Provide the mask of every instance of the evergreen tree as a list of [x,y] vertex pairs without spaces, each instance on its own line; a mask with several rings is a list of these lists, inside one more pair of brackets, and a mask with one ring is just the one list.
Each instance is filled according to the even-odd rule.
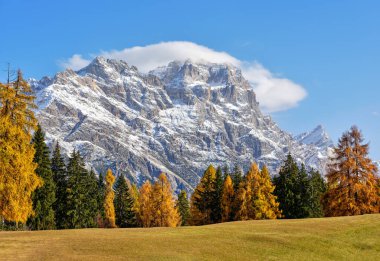
[[105,220],[105,227],[110,228],[116,228],[115,219],[114,196],[113,188],[112,187],[115,181],[115,177],[113,176],[112,171],[108,169],[105,180],[106,180],[105,201],[104,200]]
[[190,217],[190,207],[189,202],[187,196],[187,194],[185,190],[181,190],[178,196],[177,204],[176,205],[180,215],[181,219],[181,225],[184,226],[188,225],[188,220]]
[[152,212],[153,214],[153,205],[152,190],[152,186],[150,182],[146,181],[141,187],[139,192],[139,196],[138,200],[139,204],[139,223],[140,223],[142,227],[149,227],[153,226],[154,222]]
[[66,209],[66,205],[67,195],[66,196],[67,182],[66,167],[62,156],[61,155],[59,143],[57,143],[53,152],[51,163],[51,168],[53,180],[56,186],[55,195],[56,193],[56,200],[53,205],[53,209],[55,214],[56,226],[59,230],[65,227],[66,213],[67,213]]
[[376,174],[378,169],[368,156],[369,150],[369,144],[363,144],[364,140],[362,134],[355,125],[349,131],[343,134],[339,141],[338,145],[334,150],[334,154],[330,159],[330,163],[327,175],[328,189],[324,197],[324,210],[326,216],[344,216],[366,214],[379,212],[379,203],[380,201],[377,187],[379,180]]
[[133,210],[134,201],[130,194],[130,190],[127,184],[125,177],[121,174],[117,179],[115,186],[115,198],[114,200],[116,223],[117,226],[123,228],[130,227],[134,227],[136,222],[136,218],[135,214]]
[[311,208],[310,182],[306,169],[304,164],[302,164],[300,169],[299,170],[297,175],[295,193],[294,207],[297,211],[294,217],[295,218],[303,218],[310,217],[312,211]]
[[223,183],[229,174],[230,176],[229,168],[227,164],[226,163],[223,167]]
[[64,225],[65,228],[82,228],[95,227],[96,213],[94,210],[97,206],[96,202],[97,198],[94,194],[94,189],[96,189],[96,178],[94,177],[94,173],[90,173],[85,169],[85,165],[82,157],[81,157],[79,152],[73,151],[69,159],[67,167],[67,175],[66,200],[66,215]]
[[40,230],[55,229],[55,217],[53,207],[53,205],[56,199],[55,193],[56,187],[52,175],[50,157],[49,159],[50,154],[49,150],[45,142],[44,134],[39,124],[37,129],[32,140],[35,149],[34,162],[38,164],[35,172],[43,181],[43,186],[34,191],[32,196],[33,200],[33,205],[35,213],[28,221],[28,226],[33,230]]
[[241,181],[242,183],[243,177],[243,176],[241,168],[236,164],[235,164],[232,175],[232,179],[234,187],[234,190],[235,194],[238,192]]
[[212,212],[214,208],[215,197],[216,187],[216,170],[211,164],[204,173],[203,177],[202,177],[200,182],[195,189],[193,194],[192,194],[190,207],[191,217],[191,224],[195,225],[199,225],[210,224],[215,222],[213,213]]
[[222,207],[222,222],[225,222],[232,221],[234,216],[233,208],[234,198],[234,192],[233,183],[231,177],[227,173],[227,175],[224,182],[222,194],[221,209]]
[[222,171],[221,167],[218,167],[216,171],[215,186],[214,200],[212,210],[212,218],[214,223],[221,222],[222,216],[222,210],[221,206],[222,196],[223,186],[224,180]]
[[164,227],[176,227],[180,222],[180,216],[176,207],[175,206],[175,201],[172,194],[172,190],[169,182],[165,174],[161,173],[158,179],[154,184],[152,191],[153,207],[153,226]]
[[254,173],[253,182],[253,190],[252,188],[253,196],[252,195],[253,200],[254,214],[253,219],[275,219],[281,216],[279,208],[279,203],[277,202],[277,198],[273,193],[275,188],[271,180],[270,176],[269,171],[265,165],[264,165],[261,171]]
[[140,219],[139,218],[140,207],[139,202],[139,190],[136,185],[137,184],[131,184],[129,188],[129,192],[131,197],[133,201],[133,205],[132,210],[136,218],[136,222],[135,222],[134,226],[137,226],[139,222]]
[[298,190],[298,181],[299,169],[296,163],[290,154],[288,154],[287,158],[281,168],[278,176],[274,177],[273,182],[275,186],[274,194],[277,196],[278,201],[280,204],[279,206],[283,217],[288,218],[297,218],[299,213],[297,197]]
[[310,209],[309,217],[313,217],[314,218],[319,217],[323,217],[323,207],[321,202],[323,194],[325,193],[327,188],[325,180],[319,172],[314,170],[311,170],[309,176],[309,189],[310,201],[310,205],[309,209]]
[[86,207],[83,218],[84,220],[84,227],[96,227],[98,224],[97,220],[99,213],[98,196],[99,198],[98,181],[98,180],[95,173],[93,169],[91,169],[91,171],[86,173],[87,174],[84,181],[87,200],[86,201]]
[[104,177],[103,177],[102,173],[99,173],[98,180],[98,189],[97,202],[98,208],[97,223],[98,227],[104,227],[105,214],[104,207],[105,191]]
[[5,84],[0,84],[0,169],[0,214],[5,220],[25,223],[29,216],[33,215],[33,208],[32,195],[33,191],[42,185],[42,180],[35,172],[37,165],[33,160],[35,152],[33,144],[31,144],[31,132],[35,130],[37,121],[34,116],[33,109],[36,107],[34,103],[35,98],[31,93],[31,88],[23,78],[19,70],[16,81]]

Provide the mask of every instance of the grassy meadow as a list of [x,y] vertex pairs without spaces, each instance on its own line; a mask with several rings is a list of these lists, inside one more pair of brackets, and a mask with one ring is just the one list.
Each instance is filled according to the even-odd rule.
[[159,228],[111,229],[80,229],[82,230],[0,232],[0,260],[7,260],[174,260],[319,260],[380,260],[380,214],[361,216],[295,220],[273,220],[234,222],[198,227]]

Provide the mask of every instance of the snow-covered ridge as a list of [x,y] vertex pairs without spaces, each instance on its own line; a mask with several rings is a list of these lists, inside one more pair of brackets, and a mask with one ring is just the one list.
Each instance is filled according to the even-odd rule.
[[247,169],[252,161],[268,165],[273,174],[277,172],[287,153],[291,152],[299,162],[323,171],[331,141],[320,126],[311,132],[294,137],[279,128],[271,118],[262,114],[259,108],[254,91],[239,69],[230,65],[221,64],[184,62],[172,62],[147,74],[140,73],[137,68],[124,62],[97,57],[86,67],[76,72],[69,70],[59,73],[52,78],[45,77],[39,81],[30,81],[37,94],[37,102],[39,106],[38,117],[47,134],[50,144],[58,140],[66,152],[76,149],[81,151],[89,165],[101,172],[110,167],[119,174],[125,174],[138,183],[157,177],[161,171],[167,172],[174,188],[184,188],[191,190],[206,167],[211,163],[217,165],[238,163]]

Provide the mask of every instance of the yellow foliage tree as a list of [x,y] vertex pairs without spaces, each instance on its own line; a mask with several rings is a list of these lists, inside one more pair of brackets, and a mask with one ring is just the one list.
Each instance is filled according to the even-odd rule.
[[104,203],[105,219],[105,227],[110,228],[114,228],[116,227],[115,222],[115,217],[114,200],[114,196],[113,185],[115,181],[115,178],[110,169],[108,169],[106,175],[105,179],[106,183],[105,199]]
[[237,211],[235,214],[235,220],[247,220],[251,219],[254,215],[253,201],[253,197],[254,177],[258,175],[259,169],[256,163],[252,163],[251,167],[247,173],[244,177],[240,185],[236,195],[234,204]]
[[15,81],[7,84],[0,84],[0,216],[5,219],[11,221],[25,223],[29,216],[33,214],[32,202],[31,197],[34,190],[42,185],[42,180],[34,173],[37,166],[33,161],[35,151],[31,142],[31,132],[36,129],[37,123],[33,113],[35,106],[34,101],[35,97],[31,93],[31,88],[23,78],[20,70]]
[[139,223],[144,227],[152,227],[154,223],[153,216],[153,205],[152,190],[152,186],[150,182],[146,181],[141,187],[139,193],[138,201],[139,211],[138,220],[139,218]]
[[326,174],[328,189],[323,198],[325,216],[343,216],[358,215],[372,213],[379,213],[380,201],[378,189],[379,179],[376,174],[377,172],[377,167],[368,157],[369,148],[368,144],[362,144],[364,140],[361,133],[355,125],[349,131],[343,134],[339,141],[338,145],[334,150],[334,155],[330,158],[330,162],[327,175]]
[[233,213],[234,193],[234,188],[232,180],[230,176],[231,175],[227,175],[224,182],[223,187],[221,204],[222,206],[222,222],[227,222],[232,220],[233,218]]
[[254,172],[255,176],[253,178],[253,191],[252,189],[253,194],[252,199],[253,197],[253,219],[275,219],[281,217],[281,213],[279,209],[279,203],[277,202],[277,198],[273,193],[275,187],[272,183],[269,173],[269,171],[265,165],[264,165],[261,172]]
[[170,184],[165,174],[161,173],[158,179],[154,184],[152,192],[153,204],[153,226],[164,227],[174,227],[178,226],[181,220],[179,213],[175,205],[175,201]]

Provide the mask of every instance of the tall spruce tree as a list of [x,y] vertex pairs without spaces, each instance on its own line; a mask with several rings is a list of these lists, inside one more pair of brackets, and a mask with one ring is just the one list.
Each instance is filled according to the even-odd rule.
[[284,163],[280,170],[279,175],[274,177],[273,182],[275,186],[274,194],[276,195],[278,200],[280,209],[284,218],[297,218],[299,211],[297,204],[298,186],[298,181],[299,169],[291,154],[288,154],[287,158]]
[[105,189],[104,177],[102,173],[99,173],[98,178],[98,193],[97,197],[98,207],[98,214],[97,219],[98,227],[104,227],[105,214],[104,207]]
[[222,216],[222,209],[221,205],[223,188],[224,181],[222,169],[221,167],[218,167],[216,171],[215,186],[214,200],[213,205],[212,214],[212,218],[214,223],[221,222]]
[[66,168],[63,157],[62,157],[59,144],[58,141],[54,149],[51,161],[51,167],[53,179],[56,186],[55,195],[56,193],[56,200],[53,205],[53,209],[55,214],[56,226],[58,229],[62,229],[65,227],[66,213],[67,215],[66,208],[66,204],[67,196],[66,192],[67,186],[67,181]]
[[295,218],[303,218],[310,217],[312,211],[311,207],[310,182],[306,168],[304,164],[302,164],[301,167],[298,172],[296,181],[295,196],[295,202],[294,206],[297,211],[294,217]]
[[181,190],[179,194],[178,195],[178,199],[176,205],[177,208],[179,212],[181,219],[181,225],[184,226],[188,225],[188,220],[190,217],[190,207],[189,202],[187,196],[187,194],[185,190]]
[[85,165],[80,153],[74,150],[71,155],[67,167],[67,176],[68,176],[66,192],[67,193],[66,208],[65,228],[83,228],[94,227],[96,216],[94,216],[94,204],[97,198],[93,196],[91,188],[97,182],[94,182],[89,172],[85,169]]
[[98,180],[96,175],[93,169],[91,169],[87,174],[85,177],[84,183],[86,191],[87,198],[86,205],[86,209],[84,213],[84,222],[85,220],[84,226],[87,227],[95,227],[99,224],[97,224],[97,220],[99,212],[98,198],[99,196],[98,184]]
[[214,223],[216,222],[215,217],[213,213],[215,199],[216,187],[216,169],[211,165],[205,170],[204,174],[199,183],[195,189],[193,194],[192,194],[190,207],[191,217],[191,225],[202,225]]
[[334,150],[334,154],[330,159],[330,163],[327,175],[328,188],[324,198],[324,210],[326,216],[344,216],[366,214],[379,212],[379,200],[378,188],[379,178],[377,175],[377,167],[368,156],[369,148],[369,144],[363,144],[364,140],[362,133],[355,125],[349,131],[343,134],[339,141],[338,145]]
[[115,186],[115,196],[114,203],[115,209],[116,225],[121,228],[132,227],[136,226],[136,218],[135,213],[133,210],[134,200],[130,194],[130,190],[128,186],[125,177],[120,174],[116,181]]
[[319,217],[323,217],[323,211],[322,198],[325,192],[326,192],[327,186],[325,181],[321,174],[319,172],[312,169],[309,174],[309,197],[310,195],[309,217],[315,218]]
[[33,230],[50,230],[55,228],[55,216],[53,206],[56,200],[56,186],[54,182],[52,173],[51,169],[50,154],[49,150],[45,142],[44,134],[39,124],[36,131],[34,134],[32,141],[35,149],[34,162],[38,164],[35,172],[43,181],[43,186],[34,191],[32,198],[33,198],[33,205],[35,213],[27,222],[29,227]]
[[233,182],[234,188],[235,195],[238,192],[239,186],[243,179],[243,176],[241,168],[236,164],[235,163],[233,170],[232,175],[231,177]]

